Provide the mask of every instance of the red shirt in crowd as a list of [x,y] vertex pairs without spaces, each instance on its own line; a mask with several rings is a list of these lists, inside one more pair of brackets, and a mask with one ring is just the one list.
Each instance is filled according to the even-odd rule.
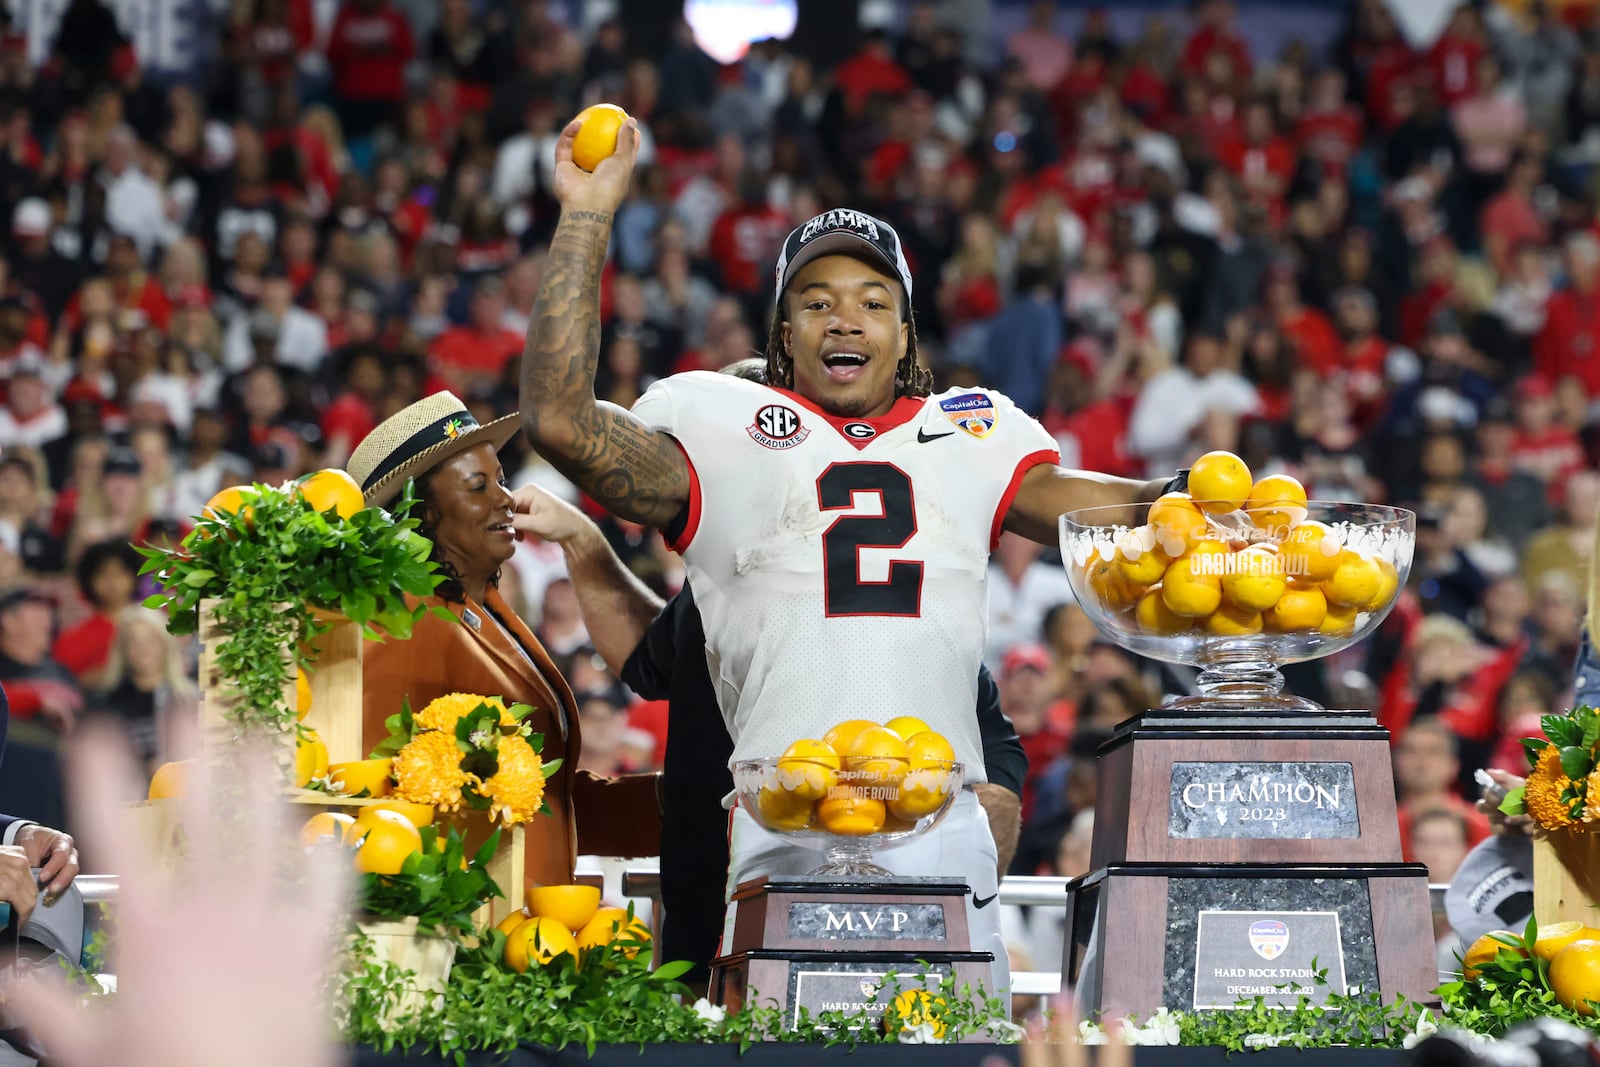
[[1559,505],[1567,476],[1586,467],[1586,458],[1579,436],[1568,427],[1552,426],[1536,434],[1528,434],[1518,430],[1512,446],[1513,466],[1539,477],[1547,485],[1552,503]]
[[[114,296],[120,310],[142,312],[148,324],[164,331],[168,328],[171,312],[171,303],[160,283],[152,276],[141,271],[134,274],[130,281],[113,283]],[[64,311],[64,324],[68,331],[75,331],[82,325],[81,306],[81,292],[74,292]]]
[[713,225],[708,246],[712,259],[721,266],[723,287],[741,293],[754,293],[770,285],[769,264],[773,262],[791,225],[786,213],[764,202],[756,205],[736,205],[723,212]]
[[1394,89],[1415,76],[1417,58],[1411,49],[1396,40],[1380,47],[1371,56],[1367,74],[1365,104],[1366,110],[1378,127],[1385,132],[1392,132],[1404,119],[1394,108]]
[[911,90],[912,82],[903,67],[891,58],[874,54],[870,49],[863,49],[839,65],[834,74],[835,82],[843,93],[850,113],[857,114],[872,94],[898,98]]
[[1364,119],[1355,108],[1346,105],[1331,110],[1307,111],[1295,127],[1294,138],[1303,154],[1343,173],[1344,168],[1359,149],[1364,135]]
[[1241,83],[1248,82],[1251,71],[1251,61],[1247,44],[1239,35],[1230,30],[1207,26],[1196,31],[1185,44],[1181,59],[1181,70],[1190,77],[1203,75],[1207,59],[1213,51],[1220,50],[1226,52],[1232,61],[1235,78]]
[[1447,33],[1435,43],[1429,55],[1429,68],[1441,105],[1447,109],[1476,91],[1476,65],[1486,52],[1484,44],[1471,39],[1455,36]]
[[1124,76],[1120,88],[1120,96],[1124,106],[1139,114],[1146,125],[1157,126],[1164,118],[1168,108],[1168,88],[1160,74],[1147,64],[1139,63],[1131,67]]
[[327,56],[334,72],[336,92],[340,96],[353,101],[397,102],[405,98],[404,70],[416,49],[406,17],[386,3],[371,10],[364,10],[347,1],[340,7],[330,34]]
[[468,326],[449,329],[435,339],[430,348],[430,356],[440,373],[448,379],[486,377],[498,380],[508,362],[520,352],[523,346],[523,338],[513,331],[506,329],[484,332]]
[[1277,324],[1285,339],[1291,342],[1299,356],[1302,365],[1312,368],[1320,375],[1326,377],[1346,368],[1342,344],[1331,322],[1318,310],[1303,305],[1278,317]]
[[1297,154],[1294,146],[1283,138],[1272,137],[1264,143],[1253,145],[1241,140],[1234,140],[1224,144],[1219,153],[1219,161],[1243,183],[1246,192],[1252,201],[1267,210],[1274,225],[1281,225],[1285,212],[1284,198],[1297,166]]
[[356,392],[346,391],[333,400],[323,411],[320,425],[324,441],[342,440],[346,448],[352,449],[376,427],[377,421],[370,405]]
[[1545,325],[1535,337],[1533,348],[1535,370],[1553,383],[1570,376],[1580,379],[1590,399],[1600,396],[1600,320],[1600,290],[1585,294],[1572,289],[1564,289],[1552,295],[1547,305]]
[[1130,475],[1134,466],[1126,451],[1127,412],[1113,400],[1101,400],[1066,415],[1048,409],[1041,420],[1044,427],[1056,440],[1060,449],[1062,467],[1091,470],[1116,475]]
[[1509,270],[1512,252],[1523,242],[1545,244],[1548,239],[1548,227],[1527,197],[1508,191],[1495,195],[1485,206],[1480,216],[1480,229],[1488,252],[1498,273],[1504,278]]
[[77,624],[61,631],[52,646],[51,657],[69,670],[81,681],[105,667],[109,660],[116,633],[116,623],[112,617],[96,612]]

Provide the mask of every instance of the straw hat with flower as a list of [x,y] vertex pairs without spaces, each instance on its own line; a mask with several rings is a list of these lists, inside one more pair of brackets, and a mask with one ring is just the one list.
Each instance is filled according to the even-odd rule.
[[439,392],[413,403],[382,422],[359,443],[348,461],[347,472],[361,486],[366,504],[379,507],[396,497],[408,478],[419,477],[466,449],[489,441],[498,451],[516,433],[517,415],[508,415],[481,425],[460,400],[450,392]]

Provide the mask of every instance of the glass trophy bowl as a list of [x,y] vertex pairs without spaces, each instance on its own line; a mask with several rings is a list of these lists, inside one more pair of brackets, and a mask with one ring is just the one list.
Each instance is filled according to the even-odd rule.
[[1096,507],[1063,514],[1059,524],[1063,563],[1079,602],[1104,636],[1123,648],[1151,659],[1199,666],[1198,695],[1169,699],[1164,707],[1225,713],[1322,711],[1316,703],[1284,693],[1280,665],[1328,656],[1368,636],[1388,614],[1407,581],[1415,546],[1415,514],[1396,507],[1336,502],[1283,503],[1244,512],[1227,503],[1168,496],[1153,504]]
[[844,759],[844,766],[800,758],[770,758],[735,762],[733,774],[739,805],[764,829],[825,853],[824,862],[807,874],[875,878],[892,877],[892,872],[873,862],[873,853],[905,844],[930,830],[942,820],[963,784],[963,766],[956,762],[859,757]]

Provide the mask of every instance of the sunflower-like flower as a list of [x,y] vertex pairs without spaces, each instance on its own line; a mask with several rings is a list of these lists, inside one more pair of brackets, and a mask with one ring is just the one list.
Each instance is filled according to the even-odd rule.
[[1583,816],[1584,821],[1590,823],[1600,823],[1600,767],[1598,767],[1587,776],[1585,797],[1586,798]]
[[443,811],[457,811],[463,802],[462,790],[471,777],[461,768],[462,754],[458,748],[452,731],[428,730],[418,734],[397,753],[393,764],[397,794],[405,800],[430,804]]
[[1559,747],[1551,743],[1541,751],[1535,766],[1526,779],[1524,795],[1525,808],[1529,815],[1546,830],[1558,830],[1570,824],[1572,820],[1568,802],[1561,800],[1561,794],[1572,783],[1561,768]]
[[454,692],[435,699],[413,717],[416,730],[440,730],[452,734],[459,719],[475,710],[481,704],[487,704],[500,710],[501,719],[504,723],[508,713],[500,697],[489,697],[473,694]]
[[545,785],[542,758],[523,737],[513,735],[501,738],[498,744],[498,768],[496,773],[482,782],[477,792],[491,801],[489,811],[491,820],[497,819],[506,825],[528,822],[537,814],[543,800]]

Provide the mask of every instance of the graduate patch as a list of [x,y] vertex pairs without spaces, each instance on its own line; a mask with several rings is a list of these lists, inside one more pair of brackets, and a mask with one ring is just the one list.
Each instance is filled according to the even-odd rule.
[[940,402],[940,408],[953,424],[975,437],[982,438],[992,431],[997,419],[997,414],[991,399],[982,393],[969,393],[947,399]]

